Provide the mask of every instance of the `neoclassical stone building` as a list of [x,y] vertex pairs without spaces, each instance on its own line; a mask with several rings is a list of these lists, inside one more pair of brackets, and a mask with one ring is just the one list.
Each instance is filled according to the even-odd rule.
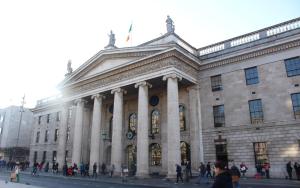
[[167,19],[167,33],[160,37],[134,47],[116,48],[114,36],[111,32],[109,45],[87,61],[74,71],[69,67],[65,78],[59,85],[62,95],[57,98],[40,100],[34,109],[35,123],[30,152],[30,161],[57,161],[61,167],[64,162],[71,163],[110,164],[115,164],[117,175],[121,170],[121,165],[126,165],[130,170],[136,166],[136,176],[144,177],[154,173],[158,173],[171,177],[175,175],[175,164],[191,161],[193,171],[197,170],[200,163],[217,160],[245,162],[249,169],[248,175],[254,175],[255,165],[269,162],[271,166],[271,176],[283,177],[287,161],[300,161],[300,18],[296,19],[198,49],[190,45],[175,33],[172,20]]

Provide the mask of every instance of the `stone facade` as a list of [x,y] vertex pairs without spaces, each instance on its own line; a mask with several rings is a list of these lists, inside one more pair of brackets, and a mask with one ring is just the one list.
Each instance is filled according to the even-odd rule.
[[[23,108],[16,106],[11,106],[0,110],[0,130],[1,128],[0,135],[0,158],[7,161],[12,160],[17,160],[22,161],[29,160],[29,148],[31,141],[31,136],[33,128],[33,113],[29,109]],[[22,118],[21,118],[21,113],[20,109],[23,109],[22,114]]]
[[[193,171],[197,172],[200,162],[221,160],[238,164],[245,162],[249,169],[248,175],[253,175],[257,164],[269,162],[271,166],[271,177],[284,177],[285,165],[288,161],[299,161],[300,153],[300,122],[297,116],[298,111],[292,101],[291,94],[300,94],[300,76],[287,76],[286,60],[300,56],[300,41],[299,18],[287,22],[199,49],[194,48],[172,31],[158,38],[135,47],[106,49],[101,51],[65,78],[60,84],[62,96],[53,100],[41,100],[33,110],[35,118],[30,157],[31,161],[58,161],[61,167],[63,163],[90,163],[90,170],[94,163],[110,165],[114,163],[116,175],[120,174],[122,166],[126,166],[132,171],[136,170],[136,176],[143,177],[156,173],[172,177],[176,176],[175,165],[191,160]],[[258,99],[261,104],[259,122],[251,121],[250,102]],[[255,66],[255,84],[247,84],[245,71]],[[216,126],[216,113],[213,109],[221,105],[224,109],[220,113],[224,121],[221,127]],[[213,91],[212,80],[213,76],[218,76],[218,89]],[[300,69],[300,60],[296,60],[295,67]],[[47,134],[49,139],[44,139]]]

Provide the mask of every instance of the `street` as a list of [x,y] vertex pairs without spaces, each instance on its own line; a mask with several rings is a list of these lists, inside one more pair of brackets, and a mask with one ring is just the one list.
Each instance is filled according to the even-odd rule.
[[[64,177],[60,175],[54,175],[51,173],[47,174],[43,173],[39,176],[34,176],[34,177],[27,173],[21,173],[20,183],[24,184],[28,184],[45,188],[101,188],[99,187],[108,188],[132,188],[143,187],[148,188],[153,187],[168,188],[172,188],[183,187],[181,188],[190,187],[194,187],[207,188],[211,187],[212,183],[208,184],[196,184],[196,178],[194,178],[188,183],[184,183],[174,184],[174,181],[168,181],[160,178],[152,179],[144,179],[146,180],[137,179],[130,177],[127,182],[122,183],[122,179],[118,178],[100,177],[96,179],[91,178],[71,177]],[[241,187],[244,188],[300,188],[300,181],[291,180],[293,181],[275,179],[268,180],[264,179],[262,180],[249,179],[245,180],[241,180]],[[5,171],[0,172],[0,180],[9,180],[9,172]]]

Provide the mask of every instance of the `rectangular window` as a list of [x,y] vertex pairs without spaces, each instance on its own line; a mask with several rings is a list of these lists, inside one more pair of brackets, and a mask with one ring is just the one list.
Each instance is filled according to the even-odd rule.
[[254,148],[255,162],[256,166],[258,164],[263,164],[267,162],[269,162],[268,157],[267,150],[267,146],[266,142],[257,142],[253,144]]
[[43,153],[42,163],[43,162],[47,161],[46,160],[46,156],[47,152],[45,150]]
[[55,162],[56,162],[57,156],[57,152],[55,151],[53,151],[52,157],[52,161]]
[[36,135],[36,143],[39,143],[40,133],[40,131],[38,131]]
[[223,127],[225,124],[225,118],[224,109],[224,105],[220,105],[218,106],[213,106],[213,110],[214,122],[214,126],[217,127]]
[[222,86],[222,84],[221,75],[215,75],[217,76],[212,76],[211,79],[211,85],[213,93],[215,91],[219,91],[223,89]]
[[51,122],[50,121],[50,114],[47,114],[47,123]]
[[57,129],[55,129],[54,140],[56,142],[58,138],[59,132],[59,130]]
[[251,124],[255,124],[262,123],[263,121],[263,112],[261,99],[256,99],[258,100],[254,100],[248,101],[249,105],[250,116]]
[[41,122],[42,116],[39,116],[38,119],[38,123],[40,126]]
[[300,75],[300,57],[294,57],[296,58],[292,58],[290,59],[284,60],[287,74],[288,78],[289,77]]
[[249,85],[251,85],[259,83],[259,79],[258,74],[257,67],[253,67],[245,69],[246,84]]
[[296,94],[291,94],[291,96],[293,108],[294,115],[295,119],[296,119],[300,118],[300,93],[294,93]]
[[67,161],[68,155],[68,150],[66,150],[65,153],[65,163]]
[[60,121],[61,119],[60,112],[57,112],[56,115],[56,121]]
[[48,137],[49,133],[47,129],[45,132],[45,137],[44,142],[48,142]]
[[36,150],[34,153],[34,155],[33,159],[34,163],[37,161],[37,154],[38,154]]

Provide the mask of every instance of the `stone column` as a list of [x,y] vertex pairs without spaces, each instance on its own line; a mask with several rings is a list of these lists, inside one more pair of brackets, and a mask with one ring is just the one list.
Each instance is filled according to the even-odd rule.
[[91,138],[90,159],[90,167],[89,169],[92,173],[94,163],[98,164],[97,165],[98,168],[100,163],[100,160],[99,162],[100,152],[100,138],[101,134],[100,129],[102,117],[102,100],[104,97],[104,96],[100,94],[95,94],[97,95],[94,95],[90,98],[94,99],[93,115],[92,120]]
[[137,171],[136,176],[139,177],[145,177],[149,176],[149,140],[148,135],[149,123],[148,102],[148,87],[153,87],[148,83],[144,81],[143,81],[136,84],[135,83],[135,88],[139,88],[138,99],[138,116],[137,137]]
[[201,107],[200,90],[201,89],[199,85],[198,85],[196,90],[197,96],[197,106],[198,112],[197,110],[198,120],[199,129],[198,127],[199,135],[199,157],[201,162],[204,162],[204,151],[203,138],[202,121]]
[[119,88],[112,90],[111,93],[114,94],[114,102],[113,115],[112,140],[111,159],[111,165],[115,165],[115,175],[120,175],[121,171],[122,156],[123,152],[122,147],[122,140],[123,110],[123,94],[126,94],[126,91],[120,88]]
[[179,113],[179,109],[178,88],[178,80],[180,81],[182,78],[176,74],[174,73],[175,74],[170,74],[163,77],[163,81],[167,80],[167,143],[168,149],[167,147],[168,165],[168,172],[167,176],[168,178],[172,178],[176,177],[176,164],[180,165],[181,161],[180,142],[180,132]]
[[201,119],[201,115],[200,113],[200,118],[198,112],[200,110],[200,106],[198,106],[198,100],[197,85],[188,88],[189,103],[189,107],[188,110],[189,110],[190,130],[190,137],[191,143],[190,141],[191,147],[190,146],[191,154],[191,163],[192,169],[197,170],[200,165],[200,162],[203,162],[203,158],[201,161],[200,156],[200,150],[203,146],[200,145],[200,141],[199,130],[200,125],[199,118]]
[[57,153],[57,161],[59,165],[59,169],[61,170],[62,169],[65,162],[66,146],[67,136],[68,118],[68,107],[66,104],[62,106],[61,121],[59,132],[58,144]]
[[76,163],[78,166],[81,161],[81,155],[82,141],[83,123],[83,119],[84,105],[86,101],[83,100],[83,99],[79,99],[75,101],[76,105],[76,114],[74,131],[73,140],[72,159],[72,163]]

